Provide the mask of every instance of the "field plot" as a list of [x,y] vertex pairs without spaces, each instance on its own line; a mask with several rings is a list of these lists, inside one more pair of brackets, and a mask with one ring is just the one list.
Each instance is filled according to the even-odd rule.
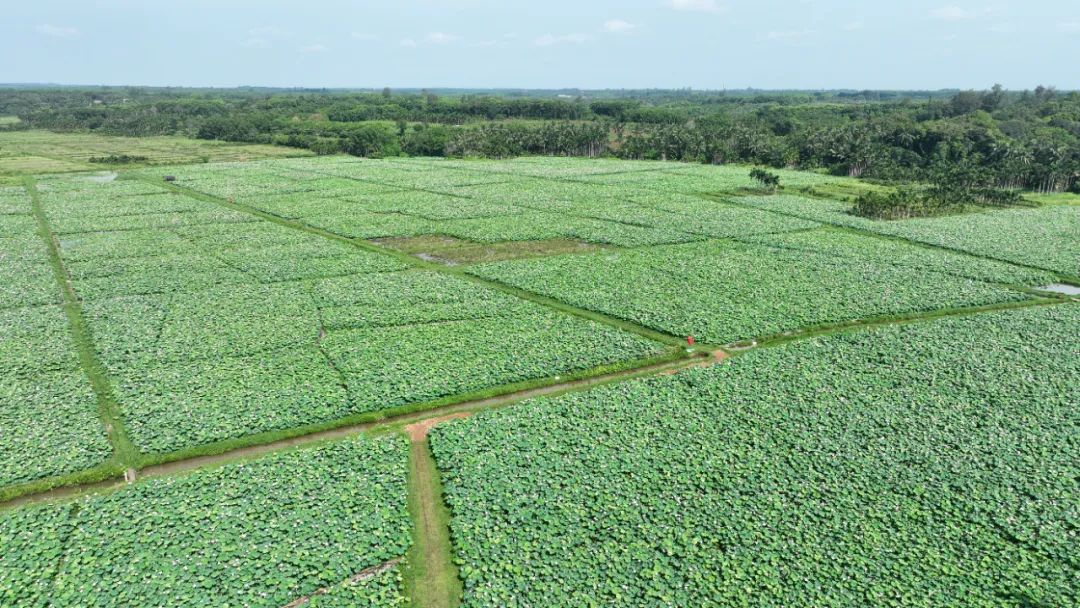
[[31,200],[24,189],[0,189],[0,440],[0,487],[88,469],[107,460],[112,452],[97,412],[97,403],[89,380],[83,373],[64,311],[59,305],[62,299],[45,242],[38,232],[36,220],[31,216]]
[[741,241],[800,252],[831,255],[857,265],[862,260],[871,259],[881,263],[906,268],[921,269],[975,280],[1025,286],[1042,285],[1053,280],[1053,273],[1027,268],[985,258],[956,254],[945,251],[910,245],[901,241],[857,236],[838,230],[815,230],[794,233],[759,235],[740,237]]
[[[858,319],[1023,300],[1028,296],[972,278],[987,266],[977,259],[969,271],[966,257],[942,252],[912,249],[897,257],[870,237],[821,231],[796,236],[813,244],[822,239],[822,245],[815,250],[776,246],[763,237],[763,243],[714,242],[483,264],[472,268],[470,272],[676,335],[693,335],[698,340],[721,344]],[[1001,281],[1017,274],[1011,266],[1001,264]],[[1021,277],[1031,277],[1031,272],[1019,271]]]
[[520,404],[435,428],[431,441],[452,513],[453,542],[466,588],[464,606],[706,606],[723,605],[792,606],[853,605],[898,606],[1071,606],[1080,601],[1077,518],[1080,421],[1073,396],[1080,394],[1080,363],[1075,354],[1080,308],[1065,304],[869,330],[754,351],[723,365]]
[[971,253],[976,255],[1035,267],[1080,278],[1080,205],[1055,205],[1033,209],[998,209],[969,214],[930,218],[920,218],[897,221],[875,221],[848,214],[849,203],[789,196],[743,197],[734,200],[742,203],[827,223],[846,226]]
[[328,589],[326,593],[314,596],[306,606],[313,608],[403,608],[409,605],[401,591],[403,585],[401,567],[396,565],[386,571],[375,573],[360,580],[342,583]]
[[[522,157],[508,160],[402,159],[389,159],[405,166],[425,163],[434,169],[451,169],[474,173],[487,173],[512,177],[519,181],[524,177],[541,180],[549,185],[561,183],[570,186],[586,186],[609,191],[627,191],[631,189],[653,194],[690,193],[727,193],[757,189],[760,185],[749,177],[749,168],[741,165],[701,165],[655,161],[637,161],[551,157]],[[808,172],[773,169],[785,186],[797,189],[812,188],[816,190],[854,192],[877,189],[857,179]]]
[[12,153],[0,155],[0,178],[12,178],[16,180],[22,175],[46,173],[58,173],[80,171],[92,168],[86,164],[60,159],[25,154]]
[[659,353],[660,345],[597,324],[554,313],[460,280],[416,271],[327,278],[311,282],[215,289],[169,297],[117,298],[87,305],[87,315],[98,336],[98,349],[113,378],[134,442],[146,452],[164,452],[226,439],[320,423],[510,383],[552,376]]
[[[575,240],[597,245],[635,247],[804,229],[818,224],[690,196],[699,189],[715,190],[715,185],[699,184],[689,176],[660,173],[663,164],[599,161],[594,165],[555,159],[508,161],[456,161],[321,158],[280,160],[152,170],[145,174],[160,176],[165,171],[176,173],[182,186],[353,238],[376,239],[441,235],[483,244],[561,240]],[[610,175],[636,176],[632,181],[609,183],[585,181]]]
[[11,234],[0,237],[0,311],[7,308],[60,303],[61,293],[53,274],[46,246],[37,232],[36,222],[29,216],[17,215],[0,215],[0,231],[5,226],[11,227]]
[[0,176],[83,171],[115,166],[108,163],[90,163],[91,158],[99,159],[113,156],[146,157],[136,164],[169,164],[251,160],[265,158],[305,156],[310,155],[309,151],[276,146],[241,144],[204,140],[195,140],[176,137],[123,137],[84,133],[55,133],[44,131],[0,131]]
[[82,371],[64,313],[58,305],[0,309],[0,405],[0,487],[88,469],[106,461],[112,453],[89,380]]
[[415,270],[399,260],[183,195],[140,181],[97,182],[67,177],[43,181],[38,188],[44,210],[59,238],[59,248],[90,329],[97,354],[107,371],[132,440],[143,453],[161,454],[221,441],[339,421],[392,408],[404,408],[515,383],[539,380],[660,354],[662,345],[599,324],[545,309],[459,278]]
[[[235,464],[178,477],[145,481],[112,493],[59,504],[0,513],[0,605],[21,607],[164,606],[244,606],[278,608],[325,587],[333,587],[366,570],[403,557],[410,546],[410,526],[406,505],[407,446],[402,439],[355,439],[321,447],[273,455],[245,464]],[[332,596],[349,595],[360,605],[387,607],[401,605],[399,581],[393,570],[376,579],[350,585]]]

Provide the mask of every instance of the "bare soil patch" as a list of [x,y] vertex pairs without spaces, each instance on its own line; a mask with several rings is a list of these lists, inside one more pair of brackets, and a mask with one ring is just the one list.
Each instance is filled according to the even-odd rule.
[[405,430],[408,435],[411,442],[421,442],[425,440],[430,429],[439,424],[452,420],[466,418],[471,415],[471,412],[456,412],[442,416],[428,419],[406,426]]
[[659,376],[668,376],[676,374],[685,369],[696,368],[706,368],[721,364],[730,356],[725,350],[716,350],[711,352],[707,358],[699,362],[692,365],[677,367],[663,371],[657,374]]

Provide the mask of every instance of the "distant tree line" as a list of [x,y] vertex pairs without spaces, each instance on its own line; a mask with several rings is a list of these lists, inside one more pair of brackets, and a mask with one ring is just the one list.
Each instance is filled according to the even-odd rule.
[[310,149],[321,154],[509,157],[524,154],[613,157],[711,163],[749,163],[774,167],[813,169],[894,183],[932,182],[953,171],[977,186],[971,192],[1018,189],[1052,192],[1080,189],[1080,93],[1060,93],[1051,88],[1012,93],[997,86],[985,91],[958,91],[946,95],[881,92],[751,93],[669,91],[482,94],[423,91],[341,92],[307,91],[142,89],[138,88],[33,90],[0,88],[0,113],[20,116],[19,127],[138,136],[175,135],[238,142],[273,143]]

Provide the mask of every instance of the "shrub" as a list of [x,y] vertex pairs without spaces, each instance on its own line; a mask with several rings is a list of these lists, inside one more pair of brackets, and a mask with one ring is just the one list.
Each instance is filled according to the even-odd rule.
[[779,187],[780,179],[778,175],[769,171],[759,168],[753,168],[750,173],[750,177],[760,183],[764,189],[773,192]]

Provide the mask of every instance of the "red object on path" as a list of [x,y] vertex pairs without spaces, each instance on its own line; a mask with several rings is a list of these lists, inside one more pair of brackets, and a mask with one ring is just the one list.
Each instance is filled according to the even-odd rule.
[[695,340],[693,336],[687,336],[686,340],[688,345],[692,346],[695,344]]

